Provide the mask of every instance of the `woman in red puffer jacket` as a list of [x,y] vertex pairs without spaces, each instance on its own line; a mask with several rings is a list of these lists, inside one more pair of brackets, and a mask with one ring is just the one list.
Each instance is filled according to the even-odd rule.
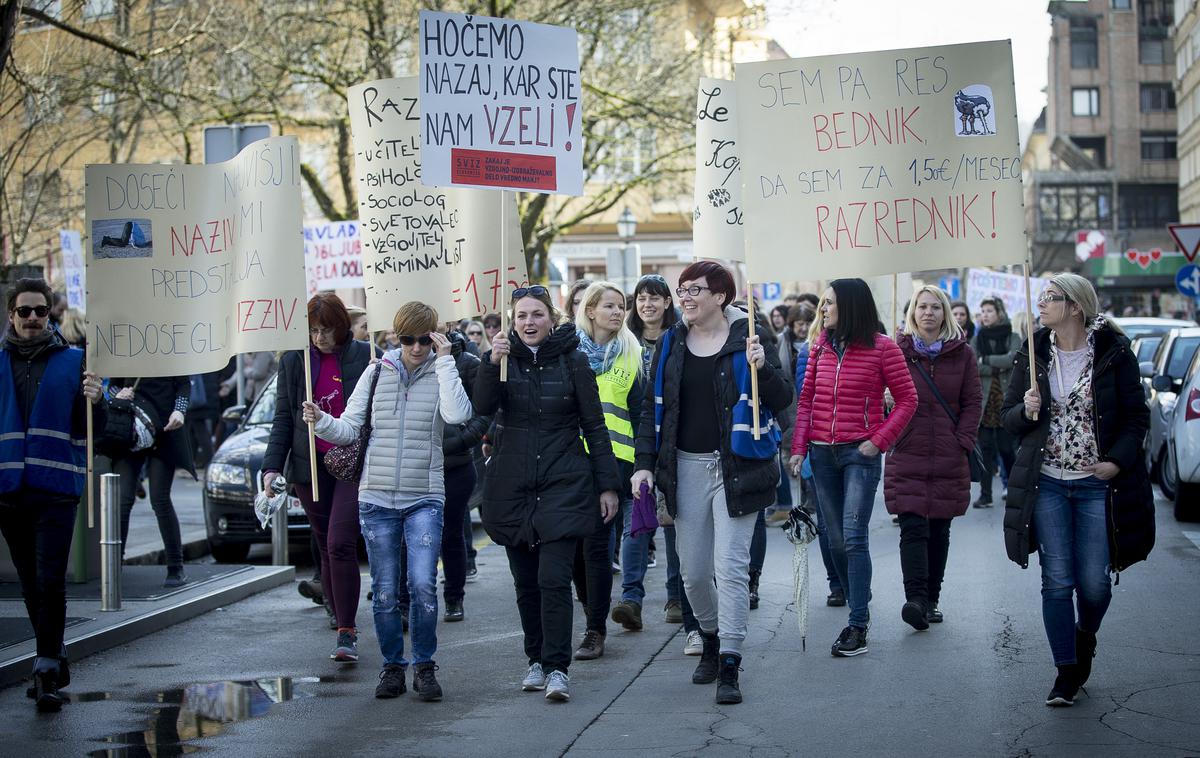
[[[822,297],[814,330],[819,335],[812,346],[794,427],[791,464],[795,473],[809,455],[819,503],[841,585],[847,590],[849,622],[831,649],[833,656],[848,657],[866,653],[872,568],[868,540],[869,523],[882,468],[881,452],[894,446],[916,410],[916,393],[902,353],[893,341],[879,332],[879,319],[872,293],[863,279],[835,279]],[[893,413],[885,418],[884,389],[888,389],[895,401]]]
[[969,458],[975,446],[982,409],[982,390],[974,353],[952,315],[949,297],[941,289],[928,285],[916,290],[906,318],[907,333],[898,337],[898,345],[905,356],[918,397],[917,410],[907,430],[889,453],[884,478],[885,503],[889,513],[900,516],[900,557],[906,601],[901,610],[902,619],[918,631],[929,629],[929,623],[943,621],[938,602],[948,553],[951,518],[965,514],[970,496]]

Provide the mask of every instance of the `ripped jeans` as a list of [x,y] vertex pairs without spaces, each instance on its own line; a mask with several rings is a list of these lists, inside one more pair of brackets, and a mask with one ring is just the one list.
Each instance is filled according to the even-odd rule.
[[427,499],[405,509],[388,508],[363,502],[359,503],[359,520],[369,559],[373,597],[372,608],[375,626],[384,664],[409,665],[404,656],[402,610],[397,600],[400,583],[400,550],[407,544],[407,582],[411,600],[410,618],[413,664],[432,662],[437,646],[436,632],[438,605],[436,590],[437,564],[441,544],[444,504],[439,500]]

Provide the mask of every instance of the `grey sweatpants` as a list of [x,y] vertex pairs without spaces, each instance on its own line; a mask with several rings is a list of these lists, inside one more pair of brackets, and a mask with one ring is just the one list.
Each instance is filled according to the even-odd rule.
[[750,550],[757,514],[731,518],[728,513],[718,453],[698,454],[679,451],[677,455],[677,514],[675,518],[676,544],[686,594],[701,629],[706,632],[719,631],[721,652],[741,653],[742,644],[746,636],[749,612],[749,574]]

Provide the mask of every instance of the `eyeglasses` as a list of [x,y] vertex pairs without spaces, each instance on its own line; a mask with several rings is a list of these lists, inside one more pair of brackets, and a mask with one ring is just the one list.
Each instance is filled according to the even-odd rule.
[[476,336],[482,336],[484,332],[477,330],[471,330],[467,332],[467,336],[471,337]]
[[1069,298],[1064,295],[1059,295],[1044,293],[1037,298],[1037,303],[1042,304],[1052,302],[1068,302]]
[[711,288],[697,285],[693,285],[686,288],[680,287],[675,290],[677,296],[681,298],[686,294],[693,297],[698,296],[702,290],[712,291]]
[[397,338],[402,345],[407,346],[412,346],[419,343],[422,346],[429,346],[434,342],[428,334],[417,337],[406,335],[402,335]]
[[517,300],[524,297],[529,296],[537,297],[548,296],[549,292],[546,287],[539,285],[517,288],[512,291],[512,300]]
[[35,314],[39,318],[44,318],[48,316],[50,310],[49,306],[19,306],[13,309],[17,315],[22,318],[28,318],[31,314]]
[[331,337],[335,334],[335,329],[331,327],[313,327],[308,330],[311,337]]

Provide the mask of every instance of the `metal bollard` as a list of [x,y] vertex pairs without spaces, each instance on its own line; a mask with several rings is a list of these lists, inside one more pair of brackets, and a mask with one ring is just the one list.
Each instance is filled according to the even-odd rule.
[[121,611],[121,577],[122,545],[120,530],[120,475],[110,473],[101,475],[100,496],[101,510],[100,514],[101,586],[101,611]]
[[283,566],[289,565],[288,536],[288,522],[287,505],[285,504],[278,509],[272,516],[272,565]]

